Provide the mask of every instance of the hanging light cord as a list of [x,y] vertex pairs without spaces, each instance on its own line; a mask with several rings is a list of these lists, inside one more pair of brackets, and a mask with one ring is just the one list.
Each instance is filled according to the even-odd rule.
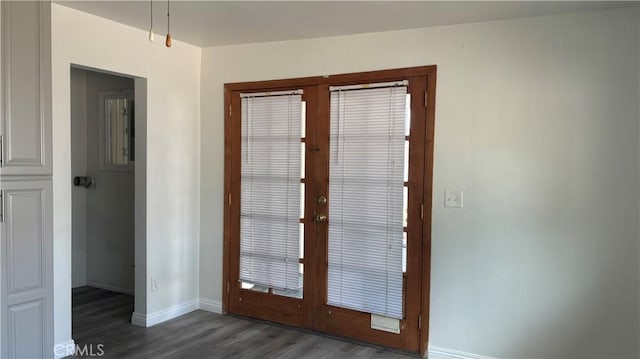
[[153,0],[150,0],[150,26],[149,37],[149,41],[152,42],[154,41],[153,24]]
[[170,33],[170,0],[167,0],[167,32],[166,41],[165,43],[166,47],[171,47],[172,43],[172,41]]

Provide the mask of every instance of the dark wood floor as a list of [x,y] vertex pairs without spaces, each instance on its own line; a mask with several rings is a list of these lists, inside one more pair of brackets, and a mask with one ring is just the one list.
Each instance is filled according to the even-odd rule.
[[199,310],[149,328],[136,327],[130,324],[130,318],[133,311],[133,296],[111,292],[89,287],[73,288],[73,338],[79,346],[92,345],[94,354],[98,352],[97,344],[103,344],[104,358],[144,358],[163,359],[186,358],[190,359],[209,358],[331,358],[416,358],[409,355],[374,347],[361,345],[324,336],[261,322],[206,312]]

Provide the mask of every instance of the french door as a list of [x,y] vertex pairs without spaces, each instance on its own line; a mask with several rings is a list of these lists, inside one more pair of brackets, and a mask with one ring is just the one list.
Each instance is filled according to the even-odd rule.
[[224,291],[223,308],[227,312],[361,340],[414,352],[425,353],[427,344],[430,253],[430,223],[435,87],[435,66],[352,74],[225,85],[225,160],[225,203]]

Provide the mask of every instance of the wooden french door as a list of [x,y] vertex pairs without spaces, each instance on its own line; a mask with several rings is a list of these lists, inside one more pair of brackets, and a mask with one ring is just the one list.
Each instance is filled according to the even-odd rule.
[[229,84],[225,85],[225,170],[224,285],[223,308],[225,312],[276,322],[424,354],[427,348],[430,262],[430,235],[435,87],[436,66],[286,80]]

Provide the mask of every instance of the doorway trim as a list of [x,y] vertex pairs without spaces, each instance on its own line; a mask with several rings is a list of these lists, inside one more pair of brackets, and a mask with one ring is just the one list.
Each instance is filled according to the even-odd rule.
[[[147,178],[147,79],[142,77],[73,63],[68,63],[66,80],[71,79],[71,69],[73,68],[134,79],[134,97],[136,101],[135,111],[136,125],[135,147],[136,151],[136,165],[134,169],[134,290],[134,311],[131,318],[131,324],[146,327],[147,299]],[[54,214],[60,212],[72,213],[72,201],[60,205],[54,204]],[[63,194],[55,191],[61,187],[55,183],[71,177],[71,168],[61,179],[54,176],[54,195]],[[64,90],[69,104],[71,103],[71,90],[70,81]],[[71,112],[67,111],[64,121],[68,126],[71,122]],[[68,289],[65,285],[55,285],[54,292]],[[71,132],[65,142],[67,148],[71,148]],[[71,195],[71,180],[66,191]],[[67,276],[70,284],[72,279],[70,270]],[[66,259],[71,264],[72,258],[70,254]],[[58,261],[62,258],[54,258],[54,261]],[[71,159],[71,152],[67,156]]]
[[432,198],[433,192],[433,166],[434,150],[436,74],[437,65],[364,72],[324,76],[225,84],[224,93],[225,104],[224,111],[225,156],[224,167],[224,188],[225,194],[223,240],[223,265],[222,312],[227,313],[230,302],[230,289],[232,226],[232,215],[230,208],[234,182],[232,168],[232,96],[232,92],[264,90],[271,91],[300,87],[327,85],[342,85],[357,82],[392,80],[403,77],[422,76],[427,76],[427,91],[425,95],[426,119],[426,130],[424,162],[423,200],[424,204],[422,249],[421,253],[422,261],[422,291],[420,295],[421,316],[419,320],[420,333],[419,348],[419,353],[426,357],[428,349],[430,285]]

